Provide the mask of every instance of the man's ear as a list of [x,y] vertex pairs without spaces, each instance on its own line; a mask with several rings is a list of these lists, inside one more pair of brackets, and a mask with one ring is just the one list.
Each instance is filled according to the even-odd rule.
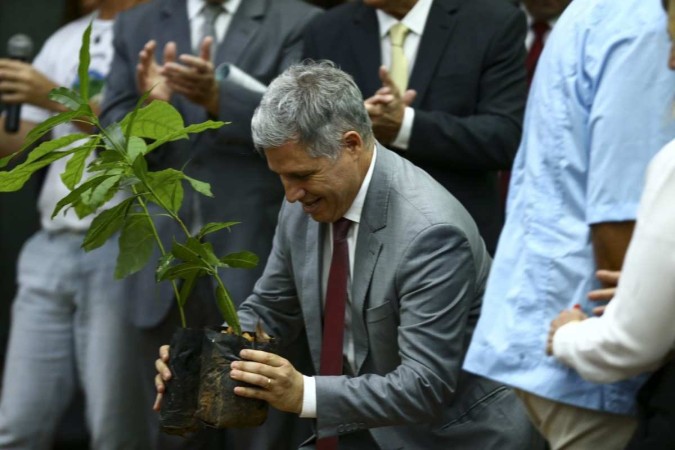
[[343,142],[345,150],[351,155],[357,157],[364,151],[364,147],[365,143],[363,139],[358,132],[352,130],[344,133],[343,136]]

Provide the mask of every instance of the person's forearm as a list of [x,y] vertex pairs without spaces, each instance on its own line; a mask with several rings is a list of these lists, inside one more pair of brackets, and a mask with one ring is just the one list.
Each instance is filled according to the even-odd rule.
[[0,115],[0,157],[4,157],[14,153],[20,150],[25,140],[25,138],[28,133],[35,125],[25,121],[21,121],[18,131],[15,133],[7,133],[5,130],[5,117]]
[[596,269],[617,270],[621,270],[628,245],[632,236],[635,223],[634,221],[626,221],[624,222],[611,222],[599,223],[591,225],[591,235],[596,264]]

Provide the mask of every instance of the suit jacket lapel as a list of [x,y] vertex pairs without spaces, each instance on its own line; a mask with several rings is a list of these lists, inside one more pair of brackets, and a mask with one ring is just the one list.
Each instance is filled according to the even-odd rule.
[[321,269],[322,263],[321,252],[326,226],[318,223],[307,216],[307,229],[306,233],[304,271],[302,275],[302,288],[299,292],[307,334],[310,352],[315,370],[315,373],[319,374],[320,357],[322,337],[322,318]]
[[432,4],[416,58],[409,82],[409,88],[417,90],[417,96],[412,106],[417,107],[423,99],[432,77],[436,71],[436,67],[442,59],[456,21],[455,15],[459,7],[459,0],[434,0]]
[[362,213],[357,242],[354,265],[354,276],[352,282],[352,332],[354,337],[355,353],[355,362],[354,373],[359,374],[362,365],[368,353],[368,338],[364,318],[365,301],[379,255],[382,248],[382,242],[377,236],[377,232],[385,227],[389,200],[391,171],[389,169],[388,160],[391,156],[388,150],[378,146],[378,153],[373,174],[368,190]]
[[379,27],[376,14],[375,9],[366,6],[361,3],[355,11],[352,24],[352,31],[345,34],[350,36],[351,42],[351,48],[353,52],[353,69],[352,73],[365,98],[372,96],[381,86],[378,73],[381,62],[381,49],[379,33]]
[[169,0],[164,2],[161,12],[158,41],[158,47],[156,51],[156,57],[160,62],[163,57],[163,47],[166,42],[172,41],[176,43],[178,55],[185,53],[192,53],[191,35],[189,21],[187,15],[187,8],[185,0]]
[[231,21],[226,35],[218,47],[215,60],[219,64],[225,62],[231,63],[236,65],[252,39],[257,33],[262,25],[262,20],[266,13],[268,0],[243,0],[240,5]]

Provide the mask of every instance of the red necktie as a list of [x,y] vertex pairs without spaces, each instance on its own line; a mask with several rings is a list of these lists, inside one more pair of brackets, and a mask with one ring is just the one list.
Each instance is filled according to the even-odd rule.
[[544,38],[546,34],[550,29],[548,22],[534,22],[531,26],[534,35],[534,39],[526,58],[526,63],[528,86],[530,85],[534,75],[536,66],[544,46]]
[[[349,258],[347,238],[347,233],[352,222],[344,217],[333,223],[333,251],[329,273],[324,311],[323,334],[320,363],[320,375],[341,375],[343,370],[343,343],[349,269]],[[337,450],[338,436],[333,436],[317,440],[317,450]]]

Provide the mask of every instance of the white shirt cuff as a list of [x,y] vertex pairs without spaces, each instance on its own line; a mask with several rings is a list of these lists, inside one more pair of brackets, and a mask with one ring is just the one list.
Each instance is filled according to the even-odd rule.
[[408,149],[415,113],[413,107],[406,107],[404,113],[403,121],[402,122],[401,127],[396,138],[391,145],[396,148],[402,150],[406,150]]
[[316,386],[314,377],[303,376],[304,380],[303,395],[302,409],[300,413],[300,418],[316,418]]

